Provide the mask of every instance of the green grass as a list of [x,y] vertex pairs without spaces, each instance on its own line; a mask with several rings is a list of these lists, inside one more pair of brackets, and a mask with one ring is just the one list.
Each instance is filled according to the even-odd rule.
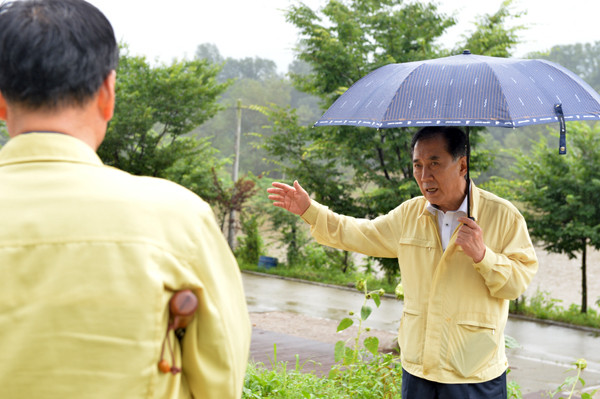
[[560,305],[560,300],[549,298],[549,293],[545,292],[537,291],[535,295],[530,298],[523,297],[518,303],[511,301],[510,311],[515,314],[519,314],[543,320],[550,320],[573,325],[590,327],[595,328],[600,328],[600,315],[596,310],[589,306],[586,313],[581,313],[581,306],[573,304],[566,309]]
[[337,389],[332,385],[328,379],[319,377],[314,374],[308,373],[303,373],[301,369],[297,369],[287,370],[287,363],[281,362],[273,365],[271,369],[261,363],[255,364],[253,363],[249,364],[246,374],[242,398],[247,399],[272,398],[288,399],[307,398],[336,398],[341,397]]
[[369,363],[355,364],[351,366],[342,367],[338,365],[333,366],[328,376],[320,377],[313,373],[304,373],[300,365],[290,370],[285,362],[280,362],[267,367],[263,364],[249,364],[246,375],[242,398],[247,399],[269,398],[273,399],[324,398],[331,399],[354,398],[369,399],[382,398],[397,399],[401,398],[401,368],[399,362],[390,355],[381,355]]
[[268,269],[255,265],[251,265],[244,262],[239,262],[241,269],[274,275],[327,284],[348,287],[354,287],[357,281],[362,280],[366,280],[369,288],[373,290],[384,289],[387,294],[394,294],[397,283],[397,281],[390,282],[385,278],[379,279],[369,274],[353,271],[349,271],[345,273],[338,269],[326,268],[315,269],[310,267],[298,266],[289,267],[284,264],[279,264],[276,267]]

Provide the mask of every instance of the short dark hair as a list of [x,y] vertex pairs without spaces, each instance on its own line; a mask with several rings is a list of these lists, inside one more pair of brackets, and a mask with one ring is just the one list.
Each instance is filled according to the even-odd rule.
[[0,5],[0,91],[7,101],[31,109],[48,108],[52,109],[64,105],[82,105],[93,97],[112,70],[117,69],[119,52],[113,29],[109,21],[97,8],[83,0],[21,0],[5,2]]
[[459,128],[452,126],[429,126],[421,129],[414,134],[411,144],[411,158],[414,153],[414,148],[418,141],[433,138],[439,136],[444,137],[446,144],[446,148],[448,152],[453,158],[455,160],[467,155],[467,138],[465,132]]

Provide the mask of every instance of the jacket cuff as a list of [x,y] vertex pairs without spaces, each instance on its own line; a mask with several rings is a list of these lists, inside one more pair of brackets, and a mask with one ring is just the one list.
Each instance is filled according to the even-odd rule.
[[488,247],[486,245],[486,250],[483,259],[479,262],[473,264],[475,268],[480,274],[485,275],[492,269],[496,259],[495,253]]
[[316,222],[318,214],[318,209],[314,202],[311,199],[311,203],[310,205],[307,209],[301,216],[302,219],[307,223],[313,226]]

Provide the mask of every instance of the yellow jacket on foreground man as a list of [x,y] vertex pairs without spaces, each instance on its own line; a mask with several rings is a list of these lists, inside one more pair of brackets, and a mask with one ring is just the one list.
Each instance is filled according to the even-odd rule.
[[[59,133],[26,133],[11,139],[0,151],[0,268],[0,398],[46,398],[174,398],[219,399],[240,397],[250,343],[250,324],[238,266],[207,204],[190,191],[165,180],[134,176],[103,164],[93,150],[79,139]],[[168,302],[174,291],[191,288],[199,300],[198,309],[184,336],[181,351],[177,340],[170,331],[176,365],[183,369],[179,374],[161,373],[157,367],[168,322]],[[169,350],[165,349],[164,358],[171,363]]]
[[[0,394],[1,399],[240,399],[250,346],[251,329],[239,269],[208,205],[191,191],[163,179],[136,176],[104,165],[95,153],[103,141],[114,111],[119,50],[111,24],[97,8],[83,0],[21,0],[0,3],[0,119],[5,120],[10,139],[0,151]],[[198,299],[198,306],[184,307],[185,315],[194,315],[179,343],[170,320],[170,301],[176,292],[184,290],[190,305]]]
[[537,270],[537,259],[523,218],[510,202],[475,187],[472,182],[472,214],[484,232],[485,256],[481,262],[474,264],[455,243],[456,235],[452,236],[446,250],[443,250],[435,216],[427,210],[428,201],[422,196],[405,202],[387,214],[373,220],[357,219],[336,214],[314,201],[301,217],[311,225],[311,232],[319,243],[346,250],[360,252],[368,256],[398,258],[404,290],[404,305],[399,333],[402,367],[412,375],[443,383],[473,383],[487,381],[503,373],[508,366],[504,348],[504,329],[508,315],[509,300],[516,298],[523,293]]

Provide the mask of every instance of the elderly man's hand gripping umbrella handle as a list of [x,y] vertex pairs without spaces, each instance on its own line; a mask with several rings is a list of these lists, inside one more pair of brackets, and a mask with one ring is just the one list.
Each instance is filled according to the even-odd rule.
[[273,205],[283,208],[297,215],[301,215],[309,208],[311,201],[309,195],[300,185],[297,181],[294,180],[293,187],[283,183],[275,182],[272,183],[272,188],[266,189],[269,194],[268,198],[273,201]]
[[455,243],[460,246],[466,254],[472,258],[475,263],[478,263],[482,261],[485,255],[486,249],[483,239],[483,232],[481,228],[473,219],[462,217],[457,219],[462,224],[459,228]]

